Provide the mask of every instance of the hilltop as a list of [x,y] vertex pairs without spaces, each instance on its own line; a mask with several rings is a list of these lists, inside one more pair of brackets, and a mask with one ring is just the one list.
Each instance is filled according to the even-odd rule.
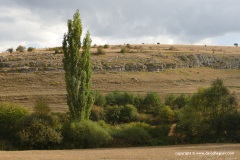
[[[222,78],[231,91],[235,93],[239,101],[240,99],[240,47],[226,46],[208,46],[186,45],[165,45],[161,44],[149,45],[145,44],[139,45],[128,44],[126,45],[110,45],[102,48],[105,53],[101,55],[97,54],[97,46],[91,47],[93,70],[93,89],[98,90],[106,94],[111,91],[117,90],[124,91],[130,91],[142,94],[151,91],[157,92],[163,97],[170,93],[181,94],[181,93],[192,94],[200,87],[204,87],[209,86],[211,81],[217,78]],[[23,52],[6,53],[0,54],[0,84],[1,88],[0,95],[0,101],[9,101],[23,104],[31,108],[35,100],[38,96],[42,96],[46,98],[52,108],[59,111],[64,111],[67,109],[65,97],[66,91],[65,92],[64,74],[62,62],[63,55],[60,50],[56,53],[56,49],[49,48],[47,49],[37,49],[32,52]],[[125,48],[124,53],[121,53],[122,48]]]

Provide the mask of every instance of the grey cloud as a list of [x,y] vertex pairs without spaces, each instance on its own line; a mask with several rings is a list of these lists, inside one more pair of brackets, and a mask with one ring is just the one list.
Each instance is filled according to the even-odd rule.
[[[54,27],[56,25],[66,25],[67,19],[71,18],[77,8],[80,10],[84,28],[90,30],[91,34],[97,37],[112,39],[136,39],[144,37],[150,37],[165,36],[174,37],[180,41],[178,42],[188,42],[193,43],[201,40],[205,38],[217,37],[229,33],[240,33],[240,23],[237,19],[240,8],[240,1],[236,0],[227,0],[223,1],[215,0],[160,0],[87,0],[70,0],[72,1],[62,0],[0,0],[0,6],[7,8],[16,8],[29,10],[33,19],[28,19],[40,25],[38,26],[45,26],[48,28]],[[0,17],[0,25],[5,24],[14,24],[15,19],[13,18]],[[33,40],[38,38],[35,34],[28,33],[24,38]],[[10,29],[6,28],[4,29],[0,29],[0,33],[9,31],[13,32],[14,28]],[[1,38],[0,41],[4,39],[13,39],[14,35]],[[37,27],[37,29],[47,29],[43,27]],[[16,26],[16,30],[20,30],[21,28]],[[34,32],[31,28],[27,30]]]

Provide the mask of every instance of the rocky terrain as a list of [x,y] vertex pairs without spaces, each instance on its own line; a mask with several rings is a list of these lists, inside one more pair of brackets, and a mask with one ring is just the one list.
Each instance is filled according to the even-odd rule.
[[[155,45],[155,48],[150,46],[147,48],[139,47],[134,46],[129,49],[127,53],[119,53],[118,47],[120,51],[121,46],[114,46],[106,49],[106,55],[94,55],[95,48],[92,48],[93,57],[92,57],[93,71],[97,72],[98,71],[133,72],[139,71],[142,72],[157,72],[162,71],[167,69],[186,68],[208,67],[218,69],[240,69],[240,54],[238,54],[223,52],[214,53],[214,51],[210,52],[205,52],[208,50],[199,50],[190,52],[185,50],[171,50],[167,48],[162,48]],[[43,50],[41,51],[36,51],[32,52],[7,54],[4,56],[0,56],[0,72],[5,73],[7,72],[12,73],[24,73],[40,71],[47,71],[62,72],[63,70],[62,60],[63,54],[56,54],[52,51]]]
[[[163,99],[166,95],[171,93],[176,94],[191,94],[196,92],[199,87],[208,87],[215,78],[221,78],[232,93],[234,93],[240,102],[240,51],[239,47],[207,46],[198,46],[190,45],[186,46],[182,45],[176,45],[173,47],[170,45],[148,45],[131,45],[130,47],[126,45],[121,46],[117,45],[104,48],[105,55],[96,55],[97,49],[96,47],[91,48],[92,55],[91,57],[93,66],[92,85],[93,89],[105,94],[116,90],[123,91],[133,92],[137,94],[145,94],[151,91],[158,93]],[[67,111],[66,97],[66,93],[64,77],[64,73],[62,61],[63,55],[62,53],[55,54],[55,50],[45,49],[37,49],[34,51],[21,53],[17,52],[11,53],[0,53],[0,102],[12,102],[20,104],[27,107],[32,108],[35,102],[38,97],[44,97],[54,111]],[[127,53],[120,53],[121,47],[127,47]]]

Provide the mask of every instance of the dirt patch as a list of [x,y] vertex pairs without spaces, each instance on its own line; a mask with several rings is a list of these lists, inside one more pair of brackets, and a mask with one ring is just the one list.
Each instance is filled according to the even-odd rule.
[[204,144],[202,145],[184,145],[178,146],[156,147],[148,147],[132,148],[110,149],[100,149],[78,150],[66,150],[32,151],[0,151],[0,159],[5,160],[189,160],[187,159],[196,160],[211,160],[215,159],[222,160],[236,160],[240,159],[240,144]]

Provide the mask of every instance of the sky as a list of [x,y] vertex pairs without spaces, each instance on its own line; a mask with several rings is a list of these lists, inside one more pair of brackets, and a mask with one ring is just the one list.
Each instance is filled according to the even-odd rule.
[[208,45],[228,45],[233,46],[234,43],[240,43],[240,0],[0,0],[0,53],[10,48],[15,48],[19,45],[30,47],[43,48],[61,46],[64,33],[67,33],[67,20],[72,18],[77,9],[79,9],[83,26],[83,38],[87,30],[91,32],[92,44],[100,45],[105,44],[122,44],[126,43],[135,44],[154,44],[158,43],[165,44],[185,44]]

